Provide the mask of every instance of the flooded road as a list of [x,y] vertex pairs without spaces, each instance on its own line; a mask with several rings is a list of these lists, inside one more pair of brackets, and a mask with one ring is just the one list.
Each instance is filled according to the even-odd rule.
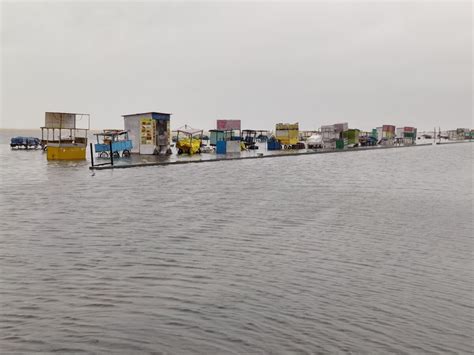
[[217,353],[470,353],[472,349],[473,289],[472,230],[472,144],[462,144],[341,154],[331,154],[105,171],[89,172],[87,162],[48,162],[41,151],[11,151],[4,140],[0,146],[0,348],[2,352],[146,353],[155,352],[212,354]]

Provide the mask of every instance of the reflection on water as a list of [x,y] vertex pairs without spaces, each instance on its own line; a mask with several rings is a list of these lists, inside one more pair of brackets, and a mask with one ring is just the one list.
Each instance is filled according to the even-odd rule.
[[86,162],[48,162],[41,151],[11,151],[5,143],[0,146],[1,171],[0,306],[0,349],[4,352],[20,351],[96,352],[243,353],[334,352],[395,353],[469,353],[472,349],[472,144],[309,156],[96,172],[93,177]]

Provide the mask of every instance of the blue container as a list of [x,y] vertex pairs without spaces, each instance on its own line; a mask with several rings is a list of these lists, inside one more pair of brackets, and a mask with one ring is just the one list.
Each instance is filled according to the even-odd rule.
[[281,144],[276,140],[270,140],[268,141],[267,142],[267,148],[269,151],[276,150],[281,150],[282,148]]
[[227,142],[225,141],[217,141],[216,144],[216,154],[226,154],[226,148]]

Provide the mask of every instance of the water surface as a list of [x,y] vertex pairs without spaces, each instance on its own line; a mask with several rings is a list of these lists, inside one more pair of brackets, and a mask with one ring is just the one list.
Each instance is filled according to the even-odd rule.
[[193,353],[471,353],[473,337],[472,144],[462,144],[339,154],[331,154],[158,167],[89,172],[87,162],[48,162],[42,151],[11,151],[4,139],[0,147],[0,232],[0,348],[1,352],[147,353],[155,351],[180,354]]

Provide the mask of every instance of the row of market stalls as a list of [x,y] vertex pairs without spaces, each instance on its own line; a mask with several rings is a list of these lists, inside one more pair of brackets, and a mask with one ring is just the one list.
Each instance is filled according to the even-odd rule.
[[[95,134],[97,141],[94,147],[96,152],[101,156],[125,156],[135,153],[142,154],[165,154],[170,152],[170,113],[147,112],[128,115],[124,115],[124,129],[107,129]],[[85,160],[88,141],[88,134],[90,130],[90,115],[82,113],[50,112],[45,112],[45,125],[41,129],[41,146],[47,153],[47,160]]]
[[[96,139],[94,150],[101,157],[113,157],[128,156],[133,153],[147,155],[155,154],[160,155],[171,154],[171,113],[152,112],[123,115],[124,123],[124,129],[106,129],[99,133],[95,133]],[[45,123],[42,129],[41,145],[47,152],[48,160],[85,160],[90,128],[90,115],[81,113],[45,112]],[[177,138],[176,146],[179,154],[195,154],[200,152],[203,134],[203,129],[195,129],[186,125],[175,131]],[[87,125],[78,126],[78,121],[87,121]]]
[[323,147],[326,148],[342,149],[345,147],[366,146],[385,145],[394,145],[398,144],[408,145],[415,144],[417,132],[416,127],[405,127],[397,128],[393,125],[385,125],[375,128],[370,131],[364,131],[354,128],[349,128],[348,123],[339,123],[337,124],[321,126],[321,131],[323,142]]
[[[259,149],[258,143],[266,143],[268,150],[316,148],[341,149],[348,147],[374,145],[415,144],[417,130],[413,127],[396,128],[392,125],[384,125],[367,132],[349,127],[348,122],[321,126],[320,131],[300,131],[298,123],[277,123],[274,131],[242,129],[240,120],[216,120],[216,128],[209,130],[209,147],[218,154],[237,153],[243,150]],[[175,142],[177,153],[191,155],[201,153],[203,146],[204,131],[186,125],[171,132],[171,113],[155,112],[146,112],[123,115],[124,129],[108,129],[96,134],[95,151],[101,157],[113,156],[118,157],[132,154],[153,155],[164,155],[171,154],[172,142]],[[79,113],[45,112],[45,124],[42,128],[41,145],[48,151],[48,160],[70,160],[85,159],[90,121],[89,114]]]

